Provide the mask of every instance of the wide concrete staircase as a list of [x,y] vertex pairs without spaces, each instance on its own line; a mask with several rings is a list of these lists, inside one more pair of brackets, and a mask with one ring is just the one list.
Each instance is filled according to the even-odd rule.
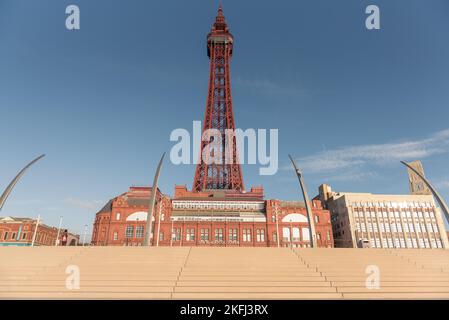
[[42,247],[29,248],[0,247],[0,299],[234,299],[238,300],[249,299],[449,299],[449,250],[371,249],[306,249],[274,248],[238,248],[162,247],[156,248],[134,247]]

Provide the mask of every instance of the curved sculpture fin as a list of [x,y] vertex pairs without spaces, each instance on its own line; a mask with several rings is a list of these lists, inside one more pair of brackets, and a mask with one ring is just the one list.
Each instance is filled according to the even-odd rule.
[[158,181],[164,158],[166,154],[164,151],[157,168],[151,189],[149,208],[147,217],[146,228],[145,236],[144,241],[144,246],[150,246],[152,245],[151,240],[151,235],[153,232],[152,228],[152,224],[154,213],[154,208],[157,190],[158,188]]
[[21,170],[8,186],[3,193],[0,198],[0,211],[1,211],[5,202],[17,183],[20,179],[31,166],[45,156],[45,154],[43,154],[32,161]]

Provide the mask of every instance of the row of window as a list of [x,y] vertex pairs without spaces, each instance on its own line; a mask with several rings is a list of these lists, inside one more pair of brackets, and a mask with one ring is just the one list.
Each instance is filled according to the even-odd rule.
[[[301,241],[300,234],[301,234],[300,230],[301,229],[296,227],[290,228],[284,227],[282,231],[283,233],[283,240],[286,241],[294,242]],[[309,228],[301,228],[302,234],[302,241],[310,241],[310,235]],[[329,241],[331,240],[331,234],[330,230],[327,230],[326,236],[326,240]],[[321,240],[321,235],[318,231],[318,233],[316,233],[317,240]]]
[[414,218],[435,218],[435,214],[432,210],[431,212],[425,211],[424,212],[420,211],[416,212],[405,211],[385,212],[387,211],[379,212],[381,211],[376,212],[372,211],[371,212],[367,211],[368,212],[358,211],[354,211],[354,216],[357,217],[362,217],[366,216],[367,217],[371,217],[375,218],[376,216],[380,218],[381,217],[388,218],[388,217],[392,218],[396,218],[403,217],[403,218],[408,217],[408,218],[412,217],[412,213]]
[[[11,233],[6,231],[6,232],[2,233],[4,234],[0,237],[0,239],[3,239],[5,241],[9,239],[12,240],[19,240],[21,239],[17,239],[16,235],[18,235],[14,232]],[[26,240],[26,235],[28,234],[24,233],[22,235],[22,240]],[[10,237],[8,236],[11,235]]]
[[393,238],[395,239],[387,238],[383,238],[382,242],[379,238],[371,238],[370,243],[371,247],[378,248],[383,248],[381,247],[388,248],[443,248],[442,243],[440,239],[433,239],[430,241],[427,239],[419,238],[421,239],[411,238],[406,239],[402,238]]
[[[291,228],[285,227],[282,230],[283,236],[283,240],[291,242],[298,241],[310,241],[309,228],[302,228],[302,238],[300,235],[300,228],[295,227]],[[215,228],[213,238],[210,235],[210,228],[201,228],[199,234],[199,240],[204,241],[209,241],[212,239],[218,242],[224,241],[224,228]],[[125,232],[125,238],[143,238],[144,234],[144,226],[127,226]],[[187,228],[183,238],[187,241],[196,241],[196,232],[195,228]],[[227,241],[239,241],[238,228],[230,228],[228,231],[228,236]],[[242,229],[242,242],[251,242],[253,235],[252,229]],[[265,229],[255,229],[255,240],[258,242],[265,242]],[[172,231],[172,241],[180,241],[182,237],[182,232],[181,228],[174,228]],[[328,230],[326,234],[326,240],[330,241],[331,237],[330,230]],[[113,232],[113,238],[116,242],[118,239],[118,232]],[[164,240],[164,236],[163,232],[160,232],[159,237],[160,242]],[[277,241],[277,235],[275,231],[272,236],[273,241]],[[321,234],[317,232],[317,240],[321,240]]]
[[224,210],[228,209],[231,210],[264,210],[264,203],[231,203],[209,202],[202,203],[194,202],[181,202],[175,201],[177,202],[173,202],[173,209],[185,209],[208,210],[215,210],[213,209]]
[[[125,232],[125,238],[135,238],[133,237],[139,238],[143,238],[144,234],[144,226],[137,226],[135,229],[134,226],[127,226]],[[118,234],[114,233],[114,241],[116,236],[118,239]]]
[[409,201],[399,202],[393,202],[388,201],[384,202],[356,202],[352,203],[352,206],[356,208],[371,207],[371,208],[375,207],[388,208],[417,208],[424,207],[431,208],[432,204],[429,202],[413,202]]
[[[404,228],[402,227],[402,223],[399,221],[394,221],[397,223],[387,223],[379,222],[381,232],[420,232],[439,233],[438,227],[436,223],[425,223],[421,221],[421,223],[414,223],[410,221],[408,223],[404,221]],[[359,231],[366,232],[367,229],[370,232],[378,232],[379,227],[377,223],[368,223],[368,228],[363,221],[359,223],[356,219],[356,230]]]
[[[17,234],[16,232],[11,232],[5,231],[4,233],[0,235],[0,239],[4,241],[12,240],[19,241],[23,241],[27,239],[27,235],[28,235],[26,232]],[[54,241],[52,237],[49,235],[45,233],[40,233],[38,232],[35,239],[37,243],[50,244]]]
[[[224,241],[224,228],[216,228],[214,231],[214,240],[220,242]],[[228,230],[228,241],[239,241],[238,233],[238,229],[232,228]],[[242,236],[242,242],[251,242],[252,234],[252,229],[243,229]],[[209,234],[211,229],[205,228],[201,228],[200,231],[200,240],[205,241],[209,241],[210,239]],[[186,241],[195,241],[195,228],[187,228],[185,238]],[[256,229],[256,242],[265,242],[265,229]],[[172,241],[181,241],[181,228],[175,228],[172,232]]]

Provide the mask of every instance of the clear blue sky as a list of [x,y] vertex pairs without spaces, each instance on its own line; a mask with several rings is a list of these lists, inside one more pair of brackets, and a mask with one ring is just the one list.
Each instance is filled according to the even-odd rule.
[[[206,101],[208,72],[205,38],[215,17],[219,1],[73,0],[0,0],[0,112],[1,126],[0,189],[4,188],[22,166],[39,154],[46,153],[47,157],[30,170],[14,191],[1,214],[15,216],[43,216],[45,224],[57,225],[59,216],[64,216],[66,226],[80,234],[85,223],[91,227],[96,212],[109,199],[125,191],[132,185],[150,185],[159,156],[171,148],[170,133],[175,128],[191,128],[193,120],[202,120]],[[268,198],[299,199],[298,185],[287,158],[291,152],[303,167],[310,194],[315,196],[318,184],[329,183],[338,191],[385,193],[408,193],[406,171],[398,161],[422,159],[428,176],[449,200],[449,112],[449,2],[445,0],[376,0],[306,1],[224,0],[224,13],[236,40],[232,67],[233,95],[237,128],[279,128],[280,170],[276,176],[260,176],[256,165],[243,167],[246,187],[263,184]],[[175,166],[166,162],[160,182],[162,191],[171,195],[175,184],[193,184],[194,165]],[[65,27],[65,7],[75,3],[81,8],[81,31],[68,31]],[[365,7],[374,3],[381,8],[381,31],[368,31],[365,27]]]

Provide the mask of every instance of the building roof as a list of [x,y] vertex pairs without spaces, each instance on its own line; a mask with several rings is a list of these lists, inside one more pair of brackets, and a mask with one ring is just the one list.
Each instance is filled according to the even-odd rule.
[[[108,213],[112,211],[113,202],[119,199],[126,201],[127,205],[132,206],[148,206],[149,204],[152,187],[144,187],[132,186],[128,191],[108,201],[97,213]],[[157,192],[157,198],[163,195],[158,187]]]
[[281,207],[295,207],[305,208],[305,203],[302,201],[282,201],[281,199],[280,203]]
[[98,213],[106,213],[112,211],[112,207],[113,199],[111,201],[110,199]]

